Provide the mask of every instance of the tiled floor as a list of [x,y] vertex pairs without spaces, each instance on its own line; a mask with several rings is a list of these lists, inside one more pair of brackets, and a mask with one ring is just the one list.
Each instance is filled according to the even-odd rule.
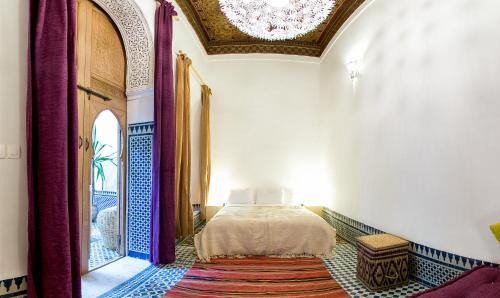
[[92,270],[96,268],[104,265],[110,262],[119,258],[121,256],[116,251],[106,248],[103,243],[102,237],[96,224],[92,222],[91,227],[91,245],[89,261],[89,270]]
[[192,238],[179,243],[176,248],[176,262],[172,264],[160,266],[150,266],[139,274],[135,276],[131,279],[101,296],[99,298],[146,297],[162,297],[171,287],[177,283],[194,263],[196,259]]
[[90,272],[82,277],[82,294],[83,298],[95,298],[123,283],[131,279],[145,269],[150,266],[149,261],[127,257],[124,257],[108,265]]
[[[136,276],[100,297],[160,297],[170,289],[175,283],[181,279],[185,272],[189,269],[196,259],[192,239],[188,239],[177,246],[177,261],[173,264],[156,267],[150,266]],[[371,297],[375,298],[382,297],[405,297],[408,295],[422,291],[425,287],[415,282],[411,282],[406,286],[381,292],[372,292],[364,288],[362,284],[358,282],[355,275],[356,265],[356,252],[354,247],[350,244],[339,239],[334,259],[324,259],[325,264],[333,276],[351,297]]]
[[338,238],[334,259],[324,259],[325,264],[329,270],[331,274],[350,296],[354,298],[367,297],[379,298],[380,297],[403,297],[420,292],[426,289],[426,287],[414,281],[410,281],[407,286],[401,287],[379,292],[373,292],[366,289],[356,278],[356,269],[357,255],[356,248],[352,245]]

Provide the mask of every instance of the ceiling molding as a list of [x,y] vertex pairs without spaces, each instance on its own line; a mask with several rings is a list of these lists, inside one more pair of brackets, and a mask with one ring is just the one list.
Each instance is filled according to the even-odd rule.
[[356,10],[365,0],[337,0],[334,8],[326,20],[315,30],[305,35],[294,40],[282,41],[266,41],[248,36],[240,31],[228,21],[220,9],[218,4],[218,0],[177,0],[176,2],[181,9],[198,36],[208,55],[264,53],[271,54],[281,54],[320,57],[332,39],[342,26]]

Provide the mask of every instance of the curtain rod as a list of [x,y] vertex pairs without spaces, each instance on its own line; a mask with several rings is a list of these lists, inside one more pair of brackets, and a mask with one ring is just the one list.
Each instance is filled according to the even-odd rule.
[[[111,98],[96,91],[90,88],[82,86],[83,85],[78,84],[77,87],[79,89],[87,93],[87,94],[96,96],[100,98],[105,101],[109,101],[112,100]],[[90,97],[89,98],[90,100]]]
[[[180,19],[178,15],[174,15],[173,18],[174,21],[180,21]],[[156,0],[157,3],[161,5],[162,1],[160,0]],[[171,0],[167,2],[173,3],[172,2]]]
[[[190,66],[191,71],[192,69],[194,74],[196,78],[201,85],[207,85],[206,83],[196,68],[192,63]],[[188,56],[185,53],[180,50],[179,50],[177,54],[178,55],[184,55]]]

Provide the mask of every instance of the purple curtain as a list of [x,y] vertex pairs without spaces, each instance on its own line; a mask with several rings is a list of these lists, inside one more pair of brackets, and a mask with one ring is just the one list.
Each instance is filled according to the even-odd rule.
[[76,18],[76,0],[31,0],[28,59],[28,79],[26,123],[27,127],[27,165],[29,201],[28,220],[29,249],[28,254],[28,297],[81,297],[80,270],[79,207],[77,183],[78,175],[78,118],[75,44]]
[[150,246],[150,261],[154,264],[163,264],[175,262],[175,239],[176,235],[175,222],[175,108],[173,86],[172,37],[173,30],[172,17],[177,14],[172,4],[164,0],[162,0],[156,14],[155,62],[154,113],[154,125],[152,184]]

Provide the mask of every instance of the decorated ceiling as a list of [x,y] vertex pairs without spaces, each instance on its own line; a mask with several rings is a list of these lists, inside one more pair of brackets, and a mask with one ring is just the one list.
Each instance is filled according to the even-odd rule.
[[267,41],[255,38],[245,34],[230,23],[220,9],[218,0],[177,0],[177,2],[192,25],[209,55],[226,54],[259,53],[269,53],[297,55],[319,57],[323,52],[330,41],[339,30],[344,23],[351,15],[365,0],[337,0],[334,8],[326,20],[313,31],[303,36],[293,40],[281,41]]

